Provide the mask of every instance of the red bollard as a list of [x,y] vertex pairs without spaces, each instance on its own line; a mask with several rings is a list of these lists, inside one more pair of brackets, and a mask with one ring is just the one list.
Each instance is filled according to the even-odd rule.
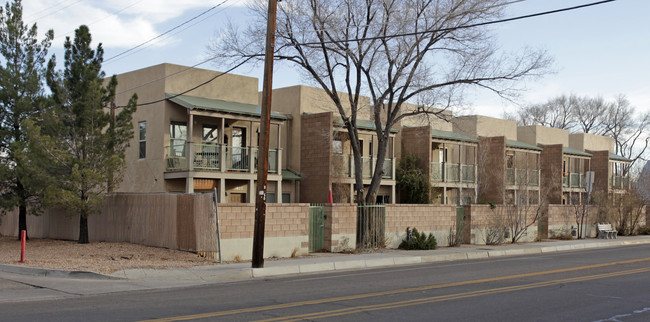
[[25,253],[26,235],[26,230],[22,230],[21,233],[21,253],[20,262],[23,263],[25,262]]

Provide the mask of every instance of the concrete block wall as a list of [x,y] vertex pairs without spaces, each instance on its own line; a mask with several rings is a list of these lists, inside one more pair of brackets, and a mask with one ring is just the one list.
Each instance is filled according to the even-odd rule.
[[560,143],[556,145],[546,145],[540,154],[541,187],[548,187],[548,192],[546,196],[548,204],[562,204],[562,192],[563,180],[562,173],[563,151],[563,147]]
[[[309,220],[309,204],[268,204],[265,223],[265,236],[264,257],[291,257],[292,254],[303,255],[308,252]],[[247,260],[252,258],[252,251],[255,215],[255,204],[219,204],[218,207],[221,232],[221,239],[222,259],[227,261],[236,259]]]
[[[512,211],[508,206],[498,205],[494,208],[488,205],[470,205],[465,207],[465,216],[466,220],[465,225],[470,227],[469,236],[466,236],[465,242],[473,244],[486,244],[486,238],[489,228],[494,228],[498,226],[508,226],[506,215],[508,211]],[[519,241],[522,242],[531,242],[537,240],[538,223],[533,223],[526,231],[523,236]],[[528,215],[529,222],[530,224],[535,214],[533,213],[534,209],[530,209]],[[507,239],[505,242],[509,242]]]
[[592,154],[591,163],[590,161],[591,170],[594,171],[594,181],[593,190],[594,192],[598,191],[607,193],[609,190],[609,151],[603,150],[605,151],[588,151]]
[[456,205],[416,205],[392,204],[386,206],[386,225],[385,229],[386,241],[386,247],[391,248],[397,248],[406,235],[406,227],[417,228],[419,231],[427,234],[432,233],[436,239],[439,246],[447,246],[450,230],[456,231]]
[[483,137],[479,138],[480,142],[479,146],[478,175],[479,180],[478,195],[479,202],[501,204],[505,203],[505,162],[506,138],[502,136],[500,137]]
[[[566,205],[549,205],[547,214],[548,222],[549,238],[562,234],[570,233],[572,228],[577,228],[576,217],[576,211],[582,211],[582,206]],[[596,229],[595,224],[598,218],[598,206],[588,206],[588,213],[588,222],[591,237],[596,237]]]
[[356,236],[357,214],[357,209],[356,204],[325,204],[325,211],[326,215],[325,224],[325,249],[334,252],[348,251],[356,248]]
[[300,150],[301,160],[301,165],[300,172],[302,177],[301,186],[300,201],[308,203],[326,203],[327,201],[332,181],[331,174],[332,154],[331,156],[332,142],[332,137],[333,115],[330,111],[326,113],[312,114],[305,114],[301,116],[301,146]]

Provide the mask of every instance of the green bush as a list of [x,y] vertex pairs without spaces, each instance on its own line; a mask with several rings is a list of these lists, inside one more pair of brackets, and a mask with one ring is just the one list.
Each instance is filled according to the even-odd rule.
[[411,250],[429,250],[437,248],[437,242],[435,238],[431,233],[427,236],[425,233],[421,233],[414,227],[412,231],[408,228],[406,229],[407,235],[405,239],[401,243],[399,246],[400,249]]

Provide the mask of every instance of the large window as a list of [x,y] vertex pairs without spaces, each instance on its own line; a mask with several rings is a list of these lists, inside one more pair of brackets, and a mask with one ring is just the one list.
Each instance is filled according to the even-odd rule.
[[187,138],[187,124],[184,122],[176,122],[172,121],[170,125],[170,156],[176,156],[178,157],[185,156],[185,145]]
[[139,122],[139,158],[142,159],[146,158],[146,122]]

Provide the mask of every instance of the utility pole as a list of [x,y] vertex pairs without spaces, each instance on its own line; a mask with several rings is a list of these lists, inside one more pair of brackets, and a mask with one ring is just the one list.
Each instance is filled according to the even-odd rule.
[[258,150],[258,168],[255,210],[255,219],[253,245],[252,260],[252,268],[262,268],[264,264],[264,243],[267,187],[268,159],[270,118],[272,87],[274,46],[275,38],[277,0],[269,0],[267,20],[267,31],[264,68],[263,85],[260,126],[261,135]]

